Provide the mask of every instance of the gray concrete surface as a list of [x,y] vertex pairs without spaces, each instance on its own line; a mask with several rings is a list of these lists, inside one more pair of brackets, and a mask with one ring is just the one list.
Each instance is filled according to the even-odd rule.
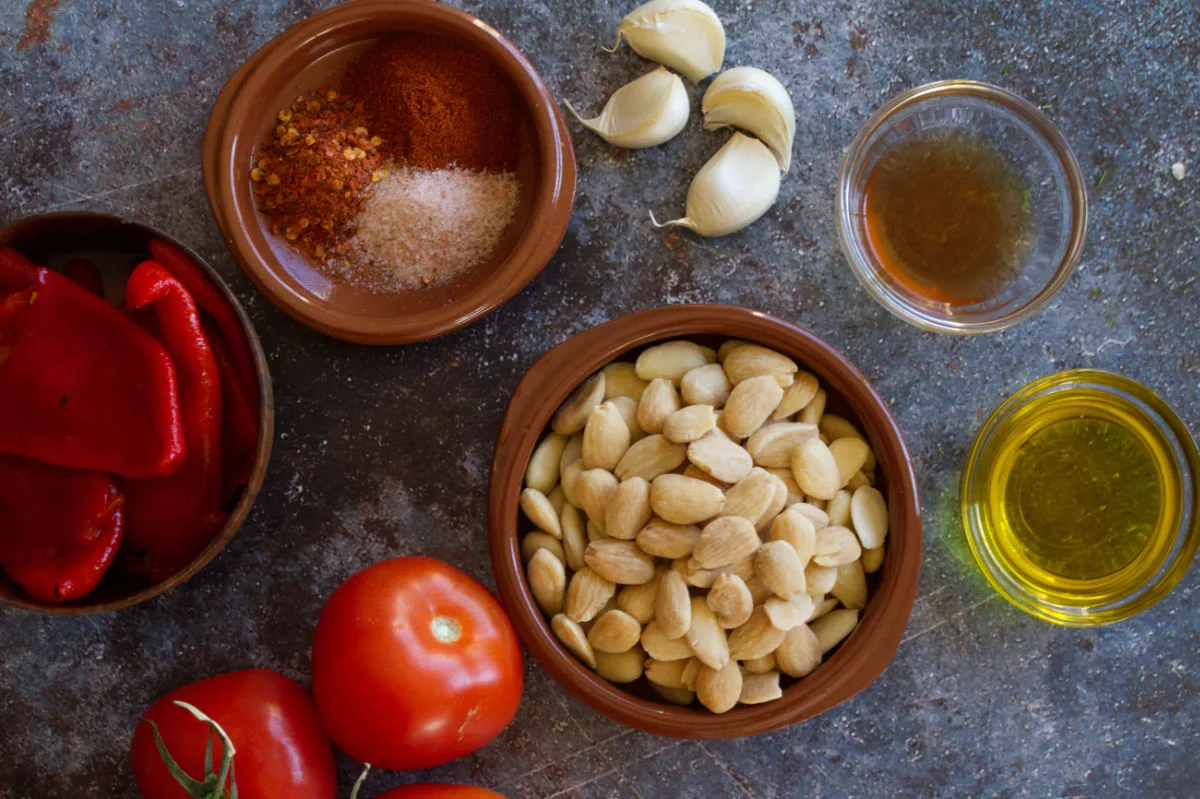
[[[902,646],[887,672],[861,695],[816,720],[776,734],[729,742],[679,742],[632,732],[579,705],[529,661],[525,700],[515,722],[495,743],[464,759],[424,774],[373,773],[366,793],[418,779],[473,781],[514,797],[1195,796],[1200,784],[1200,575],[1195,568],[1173,594],[1146,614],[1108,629],[1060,630],[1020,614],[992,594],[968,558],[956,510],[959,467],[985,413],[1026,381],[1062,368],[1093,365],[1130,374],[1161,391],[1193,427],[1200,423],[1200,26],[1191,0],[985,3],[927,0],[829,2],[717,1],[729,38],[728,63],[767,66],[791,89],[799,115],[794,166],[769,216],[744,233],[713,242],[651,229],[645,212],[681,210],[689,177],[723,139],[692,122],[684,135],[660,149],[624,153],[575,128],[581,174],[576,212],[562,249],[541,275],[505,307],[467,330],[424,345],[372,350],[325,339],[290,321],[255,293],[222,244],[204,199],[197,160],[208,110],[225,79],[253,51],[282,29],[328,4],[319,0],[35,0],[9,0],[0,6],[0,221],[59,208],[113,211],[161,226],[199,250],[227,277],[252,314],[271,360],[278,403],[277,442],[267,485],[247,525],[216,561],[192,581],[156,601],[119,615],[57,620],[0,609],[0,797],[26,799],[136,796],[126,756],[137,714],[160,694],[191,680],[245,666],[271,667],[306,682],[311,630],[325,597],[352,572],[386,556],[419,552],[446,559],[491,583],[485,540],[485,491],[494,436],[510,392],[537,355],[571,334],[631,310],[669,303],[717,301],[759,308],[808,327],[855,359],[892,404],[917,459],[925,508],[925,562],[917,604]],[[1000,82],[1046,108],[1074,147],[1091,189],[1092,221],[1084,261],[1054,304],[1034,320],[1001,334],[964,340],[918,332],[874,305],[846,268],[836,240],[831,206],[843,149],[871,111],[901,89],[951,75]],[[648,66],[627,50],[603,54],[617,21],[633,2],[457,1],[524,47],[555,92],[589,109]],[[341,794],[347,796],[356,765],[342,759]],[[1180,182],[1170,172],[1180,160],[1190,173]]]

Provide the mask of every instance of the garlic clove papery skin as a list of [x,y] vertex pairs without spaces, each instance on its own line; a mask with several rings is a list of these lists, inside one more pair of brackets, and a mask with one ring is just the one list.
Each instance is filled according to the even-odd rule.
[[632,149],[652,147],[666,142],[678,134],[686,125],[690,112],[690,104],[685,86],[680,78],[662,66],[619,88],[609,99],[600,115],[591,119],[583,119],[568,102],[566,106],[579,122],[615,146]]
[[623,37],[636,53],[649,60],[662,64],[679,72],[694,83],[720,70],[723,63],[726,43],[724,28],[718,16],[708,5],[698,0],[651,0],[628,14],[619,25],[616,49]]
[[693,180],[688,192],[685,217],[660,224],[654,221],[658,227],[677,226],[686,227],[705,237],[723,236],[745,228],[763,215],[777,199],[781,181],[779,166],[774,155],[767,146],[757,139],[735,132],[731,138],[701,169]]
[[745,130],[762,140],[774,153],[781,169],[785,174],[789,171],[795,130],[795,109],[786,88],[771,74],[755,67],[735,67],[720,74],[709,87],[702,100],[702,111],[704,115],[704,129],[709,130],[728,126]]

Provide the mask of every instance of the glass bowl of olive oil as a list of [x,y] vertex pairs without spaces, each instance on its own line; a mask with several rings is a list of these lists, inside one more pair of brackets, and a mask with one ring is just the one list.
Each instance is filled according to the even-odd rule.
[[1165,596],[1182,578],[1200,546],[1200,515],[1198,511],[1200,456],[1188,429],[1159,395],[1131,379],[1106,371],[1079,369],[1053,374],[1030,383],[999,406],[986,422],[969,455],[961,486],[962,515],[970,549],[984,574],[1003,597],[1030,614],[1057,624],[1080,627],[1112,623],[1139,613]]
[[991,332],[1012,326],[1043,308],[1062,286],[1079,260],[1086,234],[1087,196],[1076,160],[1060,132],[1041,110],[1003,88],[972,81],[953,80],[927,84],[899,95],[874,114],[852,142],[842,167],[836,219],[842,247],[854,273],[873,297],[896,316],[925,329],[958,334]]

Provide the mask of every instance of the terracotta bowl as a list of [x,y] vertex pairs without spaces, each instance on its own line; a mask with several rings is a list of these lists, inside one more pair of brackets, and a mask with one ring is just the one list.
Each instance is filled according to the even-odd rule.
[[[854,696],[881,674],[897,648],[912,609],[920,571],[922,533],[916,476],[899,428],[884,402],[861,373],[842,354],[808,332],[764,314],[733,306],[669,306],[628,315],[582,333],[549,351],[531,367],[513,395],[498,439],[489,489],[489,534],[492,560],[500,594],[526,646],[551,675],[580,700],[617,721],[648,732],[680,738],[729,738],[764,733],[808,719]],[[526,463],[536,443],[542,438],[556,409],[585,378],[613,360],[634,358],[639,350],[658,341],[683,337],[714,346],[729,337],[755,341],[789,355],[818,377],[829,396],[828,409],[857,422],[878,457],[879,488],[887,495],[891,520],[882,572],[871,576],[871,595],[858,629],[830,655],[816,671],[786,688],[781,699],[760,705],[740,705],[719,716],[696,704],[688,708],[665,703],[642,679],[627,686],[613,685],[584,666],[558,642],[528,588],[519,551],[519,537],[533,528],[517,511]]]
[[220,532],[190,564],[161,582],[150,584],[147,579],[108,573],[94,592],[77,601],[60,604],[47,604],[32,599],[0,572],[0,602],[33,611],[54,615],[80,615],[124,609],[157,596],[192,577],[216,556],[241,526],[254,503],[265,478],[273,440],[274,409],[271,379],[263,348],[244,309],[216,271],[182,243],[162,231],[112,215],[83,212],[46,213],[19,220],[0,229],[0,245],[14,248],[36,263],[56,267],[75,257],[86,257],[94,261],[105,275],[109,298],[119,286],[108,280],[109,272],[123,272],[149,256],[147,245],[152,238],[168,241],[184,249],[215,285],[235,312],[250,343],[258,378],[260,407],[258,444],[251,476]]
[[[217,99],[207,127],[203,156],[205,186],[213,213],[233,254],[259,290],[289,315],[319,332],[348,341],[373,344],[394,344],[428,339],[461,328],[501,305],[532,279],[554,255],[565,233],[574,200],[576,165],[571,140],[553,97],[531,64],[509,41],[483,22],[459,10],[428,0],[357,0],[315,15],[291,28],[268,43],[234,74]],[[520,106],[522,138],[517,174],[522,186],[519,209],[492,259],[449,285],[382,295],[332,281],[271,232],[255,208],[249,175],[254,149],[273,131],[277,111],[290,105],[300,93],[332,83],[354,58],[383,36],[404,31],[424,32],[465,42],[479,50],[513,85]]]

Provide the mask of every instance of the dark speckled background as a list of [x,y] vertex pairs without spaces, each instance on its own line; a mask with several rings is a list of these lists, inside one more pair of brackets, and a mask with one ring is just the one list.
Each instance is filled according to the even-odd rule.
[[[516,797],[1195,796],[1200,780],[1200,576],[1195,568],[1169,598],[1140,617],[1108,629],[1073,631],[1047,626],[1007,606],[988,589],[968,558],[955,509],[960,465],[984,414],[1025,381],[1065,367],[1094,366],[1122,371],[1160,390],[1193,428],[1200,424],[1200,25],[1192,0],[1013,0],[1000,4],[927,0],[832,2],[715,2],[729,34],[728,63],[768,67],[791,89],[798,113],[795,161],[776,208],[747,232],[712,242],[652,229],[646,212],[681,210],[689,177],[724,139],[692,122],[684,135],[658,149],[625,153],[575,129],[581,170],[577,208],[562,250],[537,279],[505,307],[469,329],[427,344],[374,350],[325,339],[293,323],[256,295],[223,246],[203,196],[198,161],[207,112],[224,81],[261,43],[327,3],[313,0],[35,0],[4,0],[0,13],[0,221],[51,209],[102,209],[159,225],[197,249],[225,275],[252,314],[272,364],[278,408],[274,460],[259,504],[234,542],[194,580],[155,601],[118,615],[59,620],[0,610],[0,798],[136,797],[127,762],[128,740],[139,712],[160,694],[197,678],[248,666],[271,667],[306,682],[311,631],[325,596],[355,570],[388,556],[418,552],[449,560],[491,584],[485,538],[485,491],[494,436],[510,391],[538,354],[572,334],[627,311],[667,303],[714,301],[757,307],[812,329],[855,359],[893,406],[916,457],[925,504],[925,562],[919,598],[904,643],[888,671],[862,695],[812,722],[769,736],[719,743],[676,742],[629,731],[579,705],[530,662],[524,705],[501,739],[474,755],[425,774],[373,773],[367,793],[420,778],[474,782]],[[874,305],[846,269],[836,241],[831,207],[843,149],[872,110],[904,88],[947,76],[1000,82],[1046,108],[1075,148],[1092,194],[1092,222],[1084,261],[1054,304],[1037,318],[1005,333],[964,340],[917,332]],[[611,91],[649,67],[630,52],[601,53],[629,2],[459,1],[523,47],[553,89],[590,111]],[[342,796],[348,795],[356,765],[341,760]]]

